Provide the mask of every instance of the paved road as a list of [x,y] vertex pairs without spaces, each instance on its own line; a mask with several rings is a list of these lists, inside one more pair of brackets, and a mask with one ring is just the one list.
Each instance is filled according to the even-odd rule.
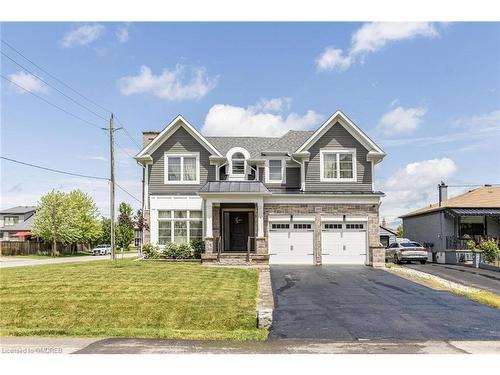
[[500,341],[444,341],[404,342],[336,342],[317,340],[272,340],[257,342],[182,340],[117,338],[102,339],[98,338],[44,337],[0,337],[1,354],[23,354],[27,353],[42,354],[66,354],[70,353],[85,354],[202,354],[279,354],[311,354],[373,354],[458,354],[469,353],[480,354],[500,354]]
[[[26,266],[32,266],[52,264],[68,263],[77,262],[84,262],[102,260],[106,260],[110,259],[110,255],[105,255],[101,256],[85,256],[67,257],[63,257],[44,259],[35,259],[15,257],[0,257],[0,268],[6,268]],[[124,258],[130,258],[137,257],[139,253],[133,252],[135,253],[124,253]],[[117,255],[117,259],[121,259],[121,255],[119,252]]]
[[500,310],[489,307],[444,291],[439,291],[417,284],[384,271],[364,266],[271,266],[271,274],[275,304],[275,311],[273,325],[270,332],[270,338],[330,339],[340,341],[373,340],[401,341],[408,340],[500,340]]
[[403,266],[444,278],[451,281],[470,286],[491,291],[500,295],[500,272],[475,268],[469,266],[428,263],[426,265],[414,264],[408,264]]

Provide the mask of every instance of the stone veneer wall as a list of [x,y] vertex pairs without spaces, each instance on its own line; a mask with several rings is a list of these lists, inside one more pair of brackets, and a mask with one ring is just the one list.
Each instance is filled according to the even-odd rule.
[[379,206],[376,204],[264,204],[264,220],[265,248],[268,252],[267,244],[268,230],[269,214],[294,215],[315,215],[314,242],[314,251],[316,264],[321,264],[321,214],[330,215],[364,216],[368,216],[368,228],[369,262],[373,265],[380,265],[380,260],[383,256],[380,250],[379,223]]

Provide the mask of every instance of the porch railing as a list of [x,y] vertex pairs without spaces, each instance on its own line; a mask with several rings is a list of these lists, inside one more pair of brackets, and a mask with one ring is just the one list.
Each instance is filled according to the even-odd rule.
[[476,241],[477,244],[481,238],[494,239],[500,246],[500,238],[498,238],[487,236],[481,237],[483,236],[475,236],[475,238],[463,238],[456,236],[447,236],[446,239],[446,249],[451,250],[467,250],[467,241],[472,240]]

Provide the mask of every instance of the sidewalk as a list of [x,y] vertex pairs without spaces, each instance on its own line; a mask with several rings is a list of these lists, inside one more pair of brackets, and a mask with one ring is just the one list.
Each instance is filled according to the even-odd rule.
[[500,295],[500,272],[492,271],[483,269],[475,268],[468,266],[431,263],[424,264],[426,265],[408,264],[402,266],[405,267],[428,273],[435,276],[468,286],[477,288],[487,290]]
[[[83,262],[103,260],[110,260],[110,255],[97,256],[93,256],[89,255],[90,256],[62,257],[58,258],[38,259],[34,259],[18,257],[5,257],[7,256],[0,257],[0,268],[8,268],[26,266],[32,266],[52,264],[70,263],[77,262]],[[132,253],[124,253],[123,257],[128,258],[139,257],[137,252]],[[122,256],[120,252],[116,254],[117,259],[121,259]]]
[[107,339],[77,338],[68,338],[56,337],[52,338],[36,337],[1,337],[1,354],[66,354],[70,353],[81,354],[233,354],[500,354],[500,341],[434,341],[412,342],[335,342],[320,340],[271,340],[259,342],[238,342],[216,341],[144,339],[114,338]]

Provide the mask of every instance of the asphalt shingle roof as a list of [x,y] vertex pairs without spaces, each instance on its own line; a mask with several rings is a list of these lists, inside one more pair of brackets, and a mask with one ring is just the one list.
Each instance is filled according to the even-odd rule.
[[409,217],[450,208],[500,208],[500,186],[485,186],[467,192],[458,196],[449,199],[442,202],[440,206],[436,203],[412,212],[401,216],[401,218]]
[[7,209],[2,210],[1,209],[0,214],[24,214],[30,212],[35,211],[37,207],[35,206],[17,206]]

